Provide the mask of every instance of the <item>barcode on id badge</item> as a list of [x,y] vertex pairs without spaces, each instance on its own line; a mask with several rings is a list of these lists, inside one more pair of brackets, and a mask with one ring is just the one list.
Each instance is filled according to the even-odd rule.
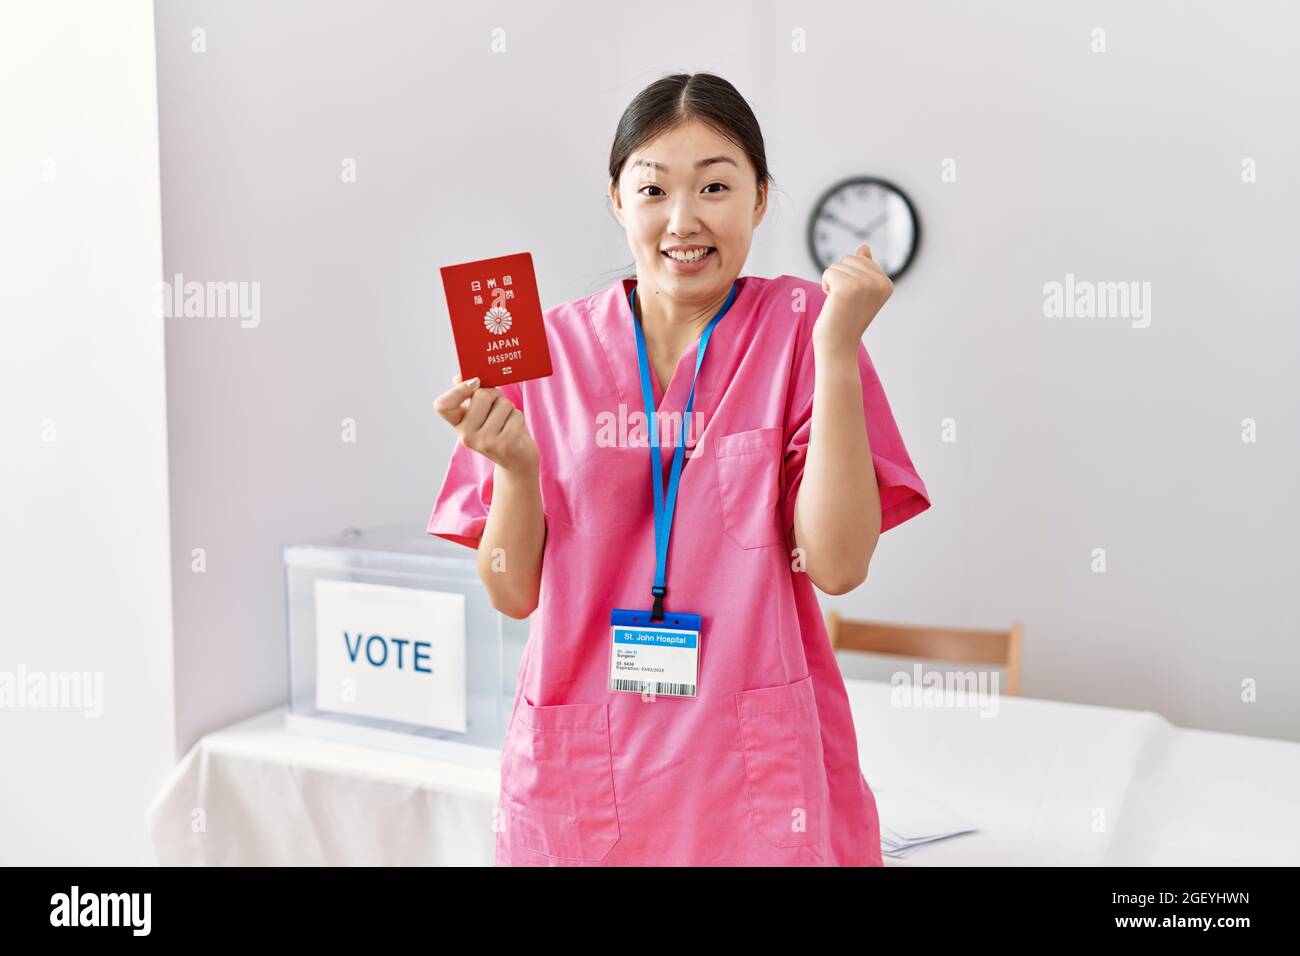
[[696,685],[690,684],[622,679],[611,679],[610,686],[611,690],[641,693],[652,693],[656,695],[671,696],[686,696],[693,697],[696,693]]

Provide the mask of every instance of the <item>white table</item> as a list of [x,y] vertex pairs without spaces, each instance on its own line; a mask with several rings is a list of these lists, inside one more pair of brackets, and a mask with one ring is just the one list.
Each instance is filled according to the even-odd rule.
[[[980,831],[922,847],[904,861],[886,859],[887,865],[1300,865],[1300,745],[1296,743],[1176,728],[1155,714],[1025,698],[999,698],[992,717],[973,707],[901,707],[890,701],[894,689],[882,682],[847,680],[862,765],[871,787],[920,791],[970,820]],[[493,865],[493,819],[499,772],[292,734],[283,729],[284,708],[278,708],[204,737],[186,754],[148,814],[159,862],[166,865]]]
[[499,770],[462,765],[291,733],[284,728],[285,707],[281,706],[201,738],[179,763],[148,812],[150,831],[160,865],[493,865],[494,854],[493,814],[498,794]]
[[891,686],[880,682],[848,680],[863,771],[872,787],[921,791],[969,820],[980,830],[917,849],[902,865],[1300,865],[1300,743],[1177,728],[1158,714],[1029,698],[998,698],[995,716],[982,717],[977,707],[911,708],[891,705]]

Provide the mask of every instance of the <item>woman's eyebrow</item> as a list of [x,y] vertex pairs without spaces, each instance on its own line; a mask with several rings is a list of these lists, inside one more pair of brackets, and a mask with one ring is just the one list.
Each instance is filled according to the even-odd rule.
[[[738,164],[731,157],[725,156],[715,156],[698,161],[695,165],[695,169],[699,169],[711,165],[721,163],[730,163],[738,168]],[[640,166],[648,166],[653,167],[658,171],[666,173],[670,172],[667,166],[652,159],[638,159],[633,163],[633,167]]]

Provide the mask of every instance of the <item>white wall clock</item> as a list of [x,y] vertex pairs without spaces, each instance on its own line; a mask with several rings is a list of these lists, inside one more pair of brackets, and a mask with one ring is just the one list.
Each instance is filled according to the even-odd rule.
[[900,188],[885,180],[874,177],[856,177],[838,183],[825,192],[813,207],[808,228],[808,247],[814,261],[822,271],[842,257],[853,254],[863,242],[870,246],[873,258],[893,281],[904,273],[913,260],[919,241],[920,227],[914,206]]

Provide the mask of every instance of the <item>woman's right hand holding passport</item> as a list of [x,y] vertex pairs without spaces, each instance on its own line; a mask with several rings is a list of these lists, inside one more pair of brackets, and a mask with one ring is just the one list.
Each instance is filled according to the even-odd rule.
[[537,475],[539,456],[537,446],[525,424],[523,412],[497,388],[480,387],[478,377],[462,383],[458,372],[453,379],[453,387],[438,397],[434,404],[439,415],[454,427],[462,444],[481,454],[512,475],[533,476]]

